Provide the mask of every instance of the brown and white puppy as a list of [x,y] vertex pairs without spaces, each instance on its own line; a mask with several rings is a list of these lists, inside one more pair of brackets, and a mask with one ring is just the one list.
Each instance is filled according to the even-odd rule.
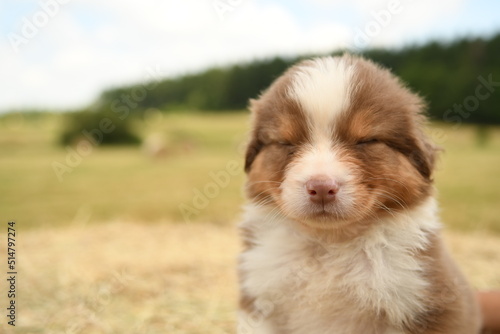
[[423,102],[388,71],[367,60],[352,56],[320,58],[304,61],[292,67],[272,84],[251,106],[253,114],[253,130],[246,157],[247,184],[246,189],[250,201],[241,228],[245,248],[240,257],[239,267],[241,294],[238,334],[400,334],[405,333],[474,334],[479,332],[480,316],[473,293],[443,246],[432,181],[436,149],[423,132]]

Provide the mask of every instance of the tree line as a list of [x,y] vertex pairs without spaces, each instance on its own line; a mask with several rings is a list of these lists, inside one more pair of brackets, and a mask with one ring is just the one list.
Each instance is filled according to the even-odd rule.
[[[397,50],[375,49],[364,51],[361,55],[389,68],[427,101],[429,106],[429,113],[432,118],[449,122],[459,122],[490,124],[500,124],[500,33],[487,39],[479,38],[465,38],[449,42],[430,42],[424,45],[407,47]],[[140,111],[150,108],[156,108],[162,110],[195,110],[228,111],[246,108],[249,98],[255,97],[291,65],[305,57],[286,58],[276,57],[271,59],[261,60],[220,68],[212,68],[202,72],[163,80],[159,82],[136,102],[135,110]],[[98,105],[105,105],[131,95],[145,84],[140,84],[103,91]],[[343,53],[338,50],[331,55]]]
[[[500,33],[488,38],[463,38],[448,42],[430,42],[423,45],[410,46],[399,49],[371,49],[359,54],[390,69],[427,101],[429,114],[432,119],[454,124],[466,123],[487,124],[500,124]],[[82,136],[82,131],[87,128],[94,128],[103,117],[110,118],[119,130],[106,137],[103,143],[133,143],[139,140],[129,131],[128,116],[140,115],[145,111],[152,108],[164,111],[206,111],[229,112],[246,108],[249,99],[255,97],[290,66],[302,59],[311,57],[315,55],[287,58],[277,57],[229,66],[212,68],[198,73],[111,89],[103,92],[98,100],[86,110],[68,114],[67,125],[61,139],[62,143],[67,144],[73,142]],[[331,55],[343,54],[343,51],[334,51]]]

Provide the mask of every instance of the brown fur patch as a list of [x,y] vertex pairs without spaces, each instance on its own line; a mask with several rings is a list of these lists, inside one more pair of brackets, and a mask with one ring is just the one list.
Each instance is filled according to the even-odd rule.
[[[427,278],[429,282],[429,287],[426,294],[421,298],[425,301],[427,309],[405,324],[405,329],[410,333],[422,333],[428,334],[449,333],[460,334],[477,333],[480,318],[478,304],[471,289],[464,276],[456,266],[453,260],[449,257],[439,236],[435,235],[431,237],[430,246],[426,251],[420,253],[417,257],[426,259],[427,265]],[[463,321],[468,318],[470,321]]]
[[274,201],[279,193],[278,187],[283,178],[286,166],[293,156],[295,147],[307,141],[308,134],[304,126],[306,122],[305,117],[296,102],[288,97],[287,91],[291,78],[290,70],[281,77],[266,91],[260,96],[259,100],[252,100],[250,108],[253,116],[253,125],[252,138],[247,148],[245,169],[248,174],[247,191],[248,196],[256,201]]

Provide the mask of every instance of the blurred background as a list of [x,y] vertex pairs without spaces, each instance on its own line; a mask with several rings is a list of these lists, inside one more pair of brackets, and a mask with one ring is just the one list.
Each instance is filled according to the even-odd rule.
[[[247,103],[292,64],[306,57],[347,53],[361,54],[389,68],[428,101],[430,121],[429,133],[444,150],[435,177],[448,242],[476,288],[500,288],[500,15],[500,3],[486,0],[412,0],[339,1],[189,0],[182,1],[9,0],[0,2],[0,52],[2,56],[0,90],[0,222],[15,221],[19,234],[19,333],[233,333],[237,290],[234,267],[239,245],[235,229],[244,202],[242,161],[248,126]],[[0,322],[0,333],[14,332],[10,326]],[[6,243],[2,239],[0,259],[6,256]],[[0,303],[8,305],[2,286]]]

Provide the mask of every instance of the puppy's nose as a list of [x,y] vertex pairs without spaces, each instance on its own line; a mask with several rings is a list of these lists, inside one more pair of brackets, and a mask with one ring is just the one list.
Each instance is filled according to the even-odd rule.
[[331,202],[335,200],[335,197],[339,189],[339,184],[332,179],[324,176],[317,176],[319,177],[314,177],[307,181],[305,185],[307,193],[309,194],[309,197],[312,202],[318,204],[326,204]]

